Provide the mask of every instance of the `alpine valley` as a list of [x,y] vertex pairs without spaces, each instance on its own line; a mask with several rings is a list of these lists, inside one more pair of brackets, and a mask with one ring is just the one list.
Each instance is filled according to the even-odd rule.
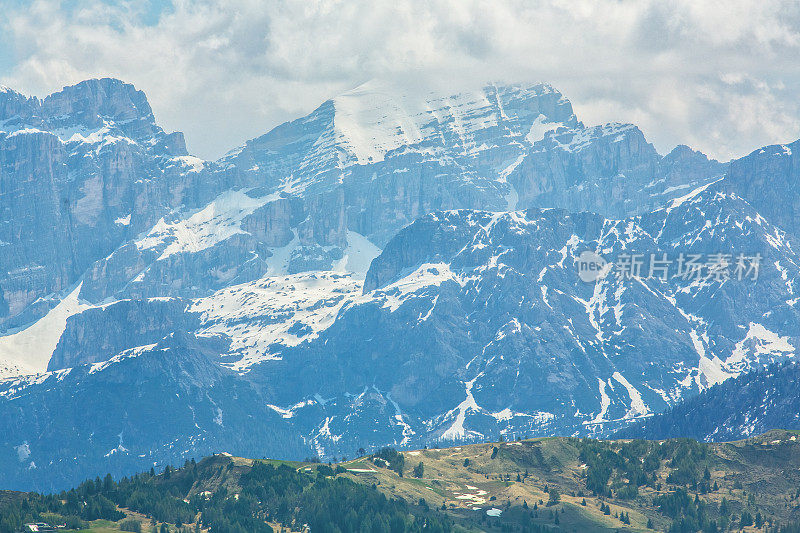
[[[793,361],[800,341],[800,142],[761,148],[739,160],[721,164],[683,145],[661,156],[634,124],[583,125],[563,95],[550,85],[500,85],[413,98],[388,84],[370,82],[325,102],[307,116],[284,124],[211,162],[188,155],[182,134],[162,131],[142,91],[115,79],[94,79],[40,99],[0,88],[0,434],[0,487],[55,491],[108,471],[116,476],[222,451],[245,457],[330,458],[388,446],[415,448],[529,436],[605,436],[669,408],[733,377]],[[668,276],[625,276],[619,267],[627,256],[660,257],[726,255],[732,262],[730,276],[670,271]],[[597,280],[586,283],[578,276],[577,259],[588,250],[610,261]],[[760,258],[743,276],[732,275],[738,255]],[[797,417],[770,420],[786,429],[800,428]]]

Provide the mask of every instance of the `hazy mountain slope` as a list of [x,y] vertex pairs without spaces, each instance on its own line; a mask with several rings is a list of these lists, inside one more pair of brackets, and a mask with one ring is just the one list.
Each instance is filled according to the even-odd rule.
[[162,464],[225,450],[248,450],[250,455],[305,456],[312,451],[280,417],[265,405],[261,394],[237,374],[218,365],[218,355],[225,345],[212,339],[196,339],[176,334],[160,342],[125,351],[106,362],[6,381],[0,399],[0,422],[3,428],[0,444],[4,452],[0,458],[0,486],[10,488],[54,490],[77,483],[86,477],[111,472],[118,476]]
[[800,429],[800,396],[796,393],[800,369],[795,363],[787,363],[744,374],[714,387],[693,398],[688,399],[666,412],[641,423],[622,430],[619,434],[626,437],[655,438],[689,437],[705,441],[722,441],[749,437],[775,428]]

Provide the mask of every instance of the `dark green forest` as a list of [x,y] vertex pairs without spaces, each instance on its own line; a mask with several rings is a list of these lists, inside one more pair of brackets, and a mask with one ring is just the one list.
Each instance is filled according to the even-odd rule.
[[391,533],[424,531],[434,533],[451,531],[453,526],[447,516],[420,503],[412,506],[402,500],[388,498],[374,487],[359,484],[334,474],[334,470],[328,467],[309,473],[301,472],[290,466],[256,462],[240,476],[236,494],[231,494],[227,485],[222,484],[212,491],[192,492],[193,487],[213,485],[230,474],[234,463],[212,459],[200,463],[188,462],[180,469],[167,468],[161,473],[150,472],[115,481],[109,476],[83,482],[77,488],[54,495],[28,494],[8,495],[0,504],[0,533],[16,533],[26,523],[41,521],[64,523],[73,530],[86,527],[88,521],[102,519],[117,521],[126,516],[117,507],[139,512],[159,522],[174,524],[176,529],[194,530],[201,527],[215,533],[272,533],[273,529],[267,522],[298,530],[307,527],[316,532],[357,532]]

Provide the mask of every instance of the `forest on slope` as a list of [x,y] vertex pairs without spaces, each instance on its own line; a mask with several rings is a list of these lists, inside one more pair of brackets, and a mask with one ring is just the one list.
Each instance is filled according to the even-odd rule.
[[52,495],[4,492],[0,497],[0,533],[15,533],[34,521],[63,526],[65,530],[101,533],[117,531],[240,533],[269,533],[276,531],[373,532],[378,533],[468,531],[626,531],[713,532],[730,530],[792,533],[798,530],[800,513],[800,437],[794,432],[775,431],[743,441],[727,443],[703,443],[688,439],[606,441],[572,438],[547,438],[402,452],[387,448],[350,460],[327,463],[243,459],[222,454],[164,469],[115,480],[110,476],[86,481],[73,489]]

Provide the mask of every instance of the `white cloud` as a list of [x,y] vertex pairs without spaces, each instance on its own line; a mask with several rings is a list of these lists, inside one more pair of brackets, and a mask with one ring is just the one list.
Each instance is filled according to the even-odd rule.
[[800,9],[794,2],[745,0],[729,1],[504,0],[383,1],[379,0],[321,1],[177,1],[154,21],[147,21],[136,2],[106,2],[86,0],[68,8],[53,0],[41,0],[9,12],[4,32],[16,55],[13,68],[0,78],[2,83],[39,96],[89,77],[112,76],[128,80],[147,93],[158,119],[168,129],[184,130],[191,150],[209,159],[287,119],[307,113],[330,96],[372,78],[393,80],[411,91],[431,84],[456,91],[461,84],[494,80],[551,82],[569,96],[583,122],[627,121],[637,123],[662,152],[682,142],[723,159],[744,154],[761,145],[800,138],[800,110],[796,98],[800,77]]

